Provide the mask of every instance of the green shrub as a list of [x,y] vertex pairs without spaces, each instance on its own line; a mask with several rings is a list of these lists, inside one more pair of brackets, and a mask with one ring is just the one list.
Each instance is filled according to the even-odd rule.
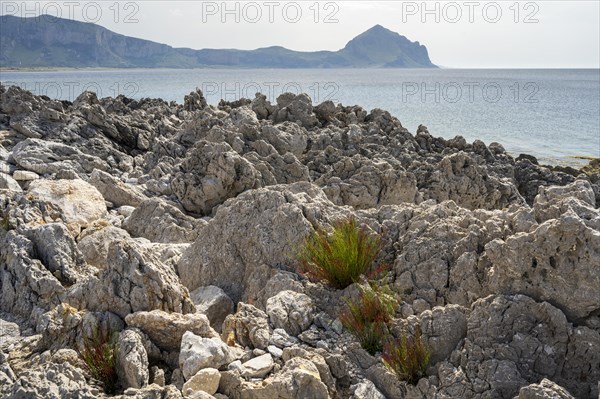
[[116,334],[105,333],[101,333],[97,330],[94,330],[92,338],[84,338],[84,344],[79,353],[81,357],[84,361],[88,370],[93,378],[102,382],[106,393],[114,393],[117,387],[118,379],[116,371],[117,354],[116,343]]
[[302,272],[315,279],[328,281],[330,285],[336,288],[343,289],[357,280],[359,276],[371,269],[381,249],[381,240],[379,235],[369,233],[365,226],[359,227],[356,219],[350,219],[334,224],[332,233],[321,230],[317,230],[307,237],[300,252],[299,257]]
[[10,222],[8,215],[4,215],[0,220],[0,228],[4,229],[5,231],[9,231],[14,229],[14,227]]
[[387,323],[393,318],[398,302],[389,290],[378,287],[374,287],[369,284],[367,286],[359,285],[360,293],[358,300],[356,302],[346,299],[346,309],[340,314],[340,320],[345,328],[357,338],[363,348],[371,354],[382,351],[383,342],[388,333]]
[[386,342],[383,351],[383,360],[386,366],[397,375],[399,379],[406,381],[411,384],[416,384],[420,378],[424,377],[429,363],[430,353],[425,343],[422,338],[420,328],[418,328],[413,336],[408,337],[404,334],[399,338]]

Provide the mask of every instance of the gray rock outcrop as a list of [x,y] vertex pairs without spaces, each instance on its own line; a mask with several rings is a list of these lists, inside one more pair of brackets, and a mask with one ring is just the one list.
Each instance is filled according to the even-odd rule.
[[[227,202],[219,208],[215,216],[203,230],[203,237],[195,242],[183,255],[178,264],[178,272],[185,285],[192,290],[200,286],[213,285],[221,287],[234,301],[245,300],[251,297],[250,292],[254,292],[264,286],[274,267],[283,264],[294,256],[294,252],[304,236],[310,232],[311,224],[305,215],[309,217],[326,212],[327,207],[334,207],[318,188],[307,183],[298,183],[285,186],[273,186],[268,188],[249,191]],[[231,273],[229,269],[230,265],[235,265],[236,273]],[[237,234],[242,230],[246,234]]]
[[221,331],[223,323],[226,317],[234,312],[234,304],[230,297],[220,288],[215,286],[208,286],[204,287],[200,287],[190,293],[191,299],[196,307],[197,312],[204,314],[210,320],[210,325],[218,331]]
[[571,399],[573,398],[565,389],[561,387],[549,380],[544,378],[539,384],[532,384],[526,387],[521,388],[519,392],[518,399],[548,399],[552,398],[561,399]]
[[137,332],[133,330],[124,330],[119,335],[117,346],[117,372],[121,381],[125,388],[142,388],[148,385],[149,377],[149,366],[148,357],[141,338]]
[[241,157],[226,143],[220,143],[198,142],[181,165],[181,171],[174,175],[171,185],[173,191],[187,211],[205,215],[211,213],[213,208],[227,199],[233,197],[246,190],[260,187],[259,173],[255,169],[250,162]]
[[[157,99],[101,98],[87,91],[71,103],[36,96],[18,87],[0,89],[0,396],[11,398],[105,398],[101,382],[93,379],[77,352],[90,336],[117,334],[117,398],[157,399],[446,398],[597,398],[600,378],[600,180],[596,160],[583,169],[541,166],[533,156],[512,157],[500,144],[435,137],[422,124],[413,135],[389,112],[327,102],[317,105],[306,94],[283,94],[272,104],[264,95],[209,105],[199,89],[189,94],[181,105]],[[395,338],[420,331],[431,356],[425,375],[413,385],[402,381],[384,363],[380,354],[370,355],[339,320],[347,301],[357,301],[357,283],[341,291],[300,272],[297,255],[307,235],[353,217],[369,233],[382,237],[376,271],[387,270],[387,276],[369,273],[359,281],[383,285],[398,302],[387,328]]]
[[166,243],[187,243],[194,242],[198,237],[200,231],[207,223],[200,219],[196,219],[186,215],[175,207],[163,201],[156,199],[149,199],[142,202],[135,209],[130,216],[124,220],[122,227],[135,237],[141,237],[146,238],[153,242]]
[[187,332],[191,332],[199,336],[207,338],[218,337],[218,335],[210,326],[207,318],[204,314],[192,313],[185,314],[175,313],[170,313],[160,310],[153,310],[148,312],[144,311],[129,314],[125,317],[125,321],[128,326],[138,328],[149,336],[150,340],[163,350],[176,351],[180,348],[183,335]]
[[182,338],[180,354],[179,355],[179,364],[185,378],[189,379],[193,376],[200,370],[206,368],[214,368],[218,369],[225,365],[230,363],[235,359],[234,355],[226,344],[219,338],[204,338],[196,335],[190,332],[185,332]]
[[315,315],[313,302],[307,295],[291,291],[282,291],[275,296],[268,299],[266,303],[266,311],[274,328],[282,328],[291,335],[296,336],[308,329],[312,323]]
[[75,285],[69,292],[70,301],[79,308],[87,308],[91,310],[110,311],[122,317],[140,311],[162,310],[183,313],[191,313],[195,311],[194,306],[190,299],[188,290],[180,284],[178,277],[172,269],[165,265],[153,254],[143,251],[142,247],[131,241],[126,242],[117,242],[110,245],[107,259],[108,267],[97,275]]

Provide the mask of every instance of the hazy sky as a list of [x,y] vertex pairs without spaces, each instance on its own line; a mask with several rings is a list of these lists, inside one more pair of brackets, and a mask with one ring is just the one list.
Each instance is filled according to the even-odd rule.
[[252,2],[218,1],[60,1],[22,2],[2,0],[1,13],[22,16],[44,13],[96,23],[116,32],[168,44],[175,47],[251,49],[275,45],[303,51],[340,49],[353,37],[376,24],[380,24],[427,46],[431,59],[435,64],[451,67],[481,68],[508,67],[541,68],[598,68],[600,64],[600,1],[562,1],[558,0],[536,1],[343,1],[256,1]]

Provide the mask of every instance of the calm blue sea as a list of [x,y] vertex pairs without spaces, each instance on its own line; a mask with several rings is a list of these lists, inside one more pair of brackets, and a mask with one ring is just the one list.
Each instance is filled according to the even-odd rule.
[[432,134],[448,138],[463,134],[469,141],[480,139],[489,144],[494,141],[502,143],[508,151],[515,154],[529,153],[546,162],[565,164],[583,162],[570,157],[579,156],[600,157],[600,70],[471,70],[449,69],[430,70],[382,69],[259,69],[195,69],[191,70],[95,70],[16,72],[0,72],[0,80],[5,84],[16,84],[36,93],[71,101],[85,89],[94,91],[101,97],[122,94],[134,98],[159,97],[169,101],[182,102],[185,95],[197,87],[201,88],[210,103],[215,104],[221,99],[233,100],[242,97],[253,98],[256,92],[263,92],[272,100],[285,91],[308,93],[316,104],[329,99],[347,105],[358,104],[369,110],[375,108],[386,109],[399,119],[405,127],[414,133],[419,124],[425,124]]

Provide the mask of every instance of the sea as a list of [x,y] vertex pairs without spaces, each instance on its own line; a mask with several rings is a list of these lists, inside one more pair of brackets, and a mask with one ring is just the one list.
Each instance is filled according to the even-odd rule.
[[499,142],[513,155],[524,153],[536,156],[543,163],[579,166],[588,162],[587,158],[600,158],[600,69],[303,69],[125,69],[85,70],[0,71],[0,81],[5,85],[18,85],[35,93],[57,99],[72,101],[85,90],[95,91],[99,97],[122,95],[132,98],[161,98],[167,101],[183,102],[184,96],[197,88],[201,89],[210,104],[218,104],[221,99],[232,101],[242,97],[253,98],[258,91],[273,101],[283,92],[308,93],[315,104],[329,100],[346,105],[359,105],[369,111],[375,108],[385,109],[399,119],[404,127],[414,133],[420,124],[426,125],[431,135],[452,138],[459,134],[471,142],[478,138],[486,143]]

